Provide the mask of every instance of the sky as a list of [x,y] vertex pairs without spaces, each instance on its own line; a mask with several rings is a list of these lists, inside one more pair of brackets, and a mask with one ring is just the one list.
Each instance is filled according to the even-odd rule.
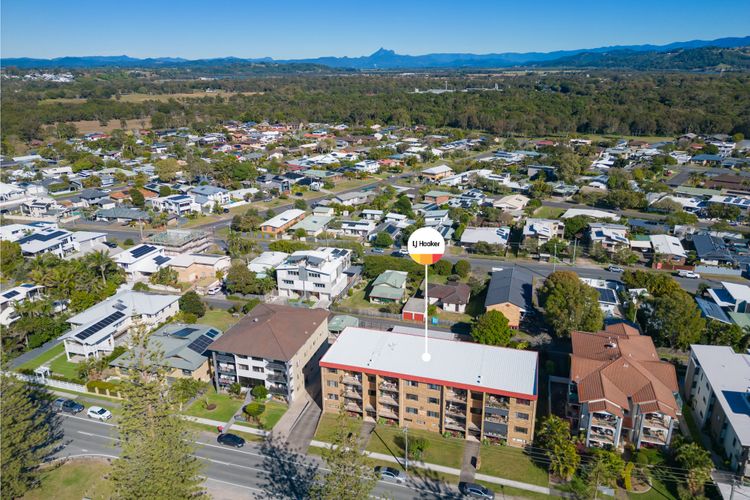
[[245,0],[117,1],[107,0],[2,0],[0,15],[0,56],[5,57],[52,57],[98,55],[128,55],[134,57],[182,57],[190,59],[233,56],[246,58],[271,57],[276,59],[368,55],[381,47],[412,55],[439,52],[469,52],[474,53],[547,51],[649,43],[659,44],[696,39],[708,39],[749,35],[750,1],[744,0],[647,0],[582,0],[568,1],[554,0],[408,1],[379,0],[375,2],[349,1]]

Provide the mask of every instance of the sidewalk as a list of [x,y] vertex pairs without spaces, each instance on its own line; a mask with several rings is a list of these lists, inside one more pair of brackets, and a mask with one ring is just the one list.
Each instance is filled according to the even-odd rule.
[[[547,487],[540,486],[522,482],[495,477],[477,473],[474,479],[487,482],[548,495],[551,495],[551,490]],[[444,466],[415,461],[410,462],[415,467],[433,471],[452,475],[457,477],[461,477],[461,470]],[[391,462],[401,464],[399,460],[390,455],[371,452],[365,452],[366,455],[372,458]],[[311,446],[323,448],[329,448],[332,444],[313,440]]]
[[[218,429],[219,426],[225,426],[226,422],[197,417],[186,415],[180,415],[183,419],[202,424],[211,426]],[[265,437],[269,434],[268,432],[263,430],[246,426],[239,423],[234,423],[232,427],[236,430]]]

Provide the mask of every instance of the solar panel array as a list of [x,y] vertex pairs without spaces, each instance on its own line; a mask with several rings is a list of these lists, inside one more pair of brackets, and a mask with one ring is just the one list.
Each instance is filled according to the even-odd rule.
[[125,316],[125,314],[119,311],[117,311],[112,314],[92,325],[81,332],[78,333],[75,337],[81,340],[84,340],[106,327],[117,321]]
[[156,256],[154,259],[154,260],[157,265],[160,265],[170,260],[170,258],[165,256]]
[[18,241],[19,244],[23,244],[32,241],[40,241],[45,242],[57,237],[67,234],[65,231],[54,231],[50,233],[35,233],[20,239]]
[[149,253],[155,249],[155,247],[147,245],[143,245],[132,250],[130,252],[133,257],[138,258]]
[[207,336],[212,339],[216,337],[219,333],[218,331],[214,329],[210,329],[204,334]]
[[190,344],[186,347],[191,350],[201,355],[204,353],[207,348],[213,341],[213,340],[205,335],[202,335],[196,339]]
[[10,291],[5,293],[2,296],[9,299],[20,294],[18,293],[20,292],[13,290]]
[[182,338],[189,336],[192,333],[198,330],[199,329],[195,328],[186,327],[172,333],[171,334],[172,336]]

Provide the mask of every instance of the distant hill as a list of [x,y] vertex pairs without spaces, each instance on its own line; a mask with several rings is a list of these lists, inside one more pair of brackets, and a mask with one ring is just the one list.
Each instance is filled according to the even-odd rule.
[[[368,56],[354,57],[323,57],[307,59],[275,60],[271,58],[244,59],[234,57],[194,60],[165,57],[140,59],[127,56],[97,56],[65,57],[53,59],[5,58],[0,60],[2,67],[13,66],[22,69],[50,69],[112,67],[134,68],[207,67],[217,68],[253,64],[277,65],[282,64],[302,64],[301,70],[315,70],[320,67],[363,70],[386,69],[467,68],[482,68],[528,66],[619,67],[646,69],[693,69],[720,64],[713,61],[718,57],[727,59],[734,66],[744,67],[744,56],[741,50],[739,54],[729,51],[717,51],[712,49],[727,49],[750,46],[750,36],[723,38],[709,41],[699,40],[676,42],[661,46],[645,45],[617,46],[548,52],[472,54],[468,53],[438,53],[414,56],[398,54],[394,51],[381,48]],[[693,50],[711,47],[709,52],[692,54]],[[706,65],[699,66],[701,59],[705,60]]]

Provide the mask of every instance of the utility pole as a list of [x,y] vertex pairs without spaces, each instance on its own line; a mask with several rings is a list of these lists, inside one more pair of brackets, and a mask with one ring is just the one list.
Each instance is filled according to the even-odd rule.
[[574,238],[574,248],[572,256],[572,259],[571,263],[574,264],[575,264],[576,254],[577,242],[577,238]]
[[556,265],[557,257],[556,259],[557,251],[557,243],[558,242],[554,241],[553,246],[553,273],[556,272]]
[[405,472],[408,472],[408,425],[404,428],[405,444],[405,463],[404,461]]

